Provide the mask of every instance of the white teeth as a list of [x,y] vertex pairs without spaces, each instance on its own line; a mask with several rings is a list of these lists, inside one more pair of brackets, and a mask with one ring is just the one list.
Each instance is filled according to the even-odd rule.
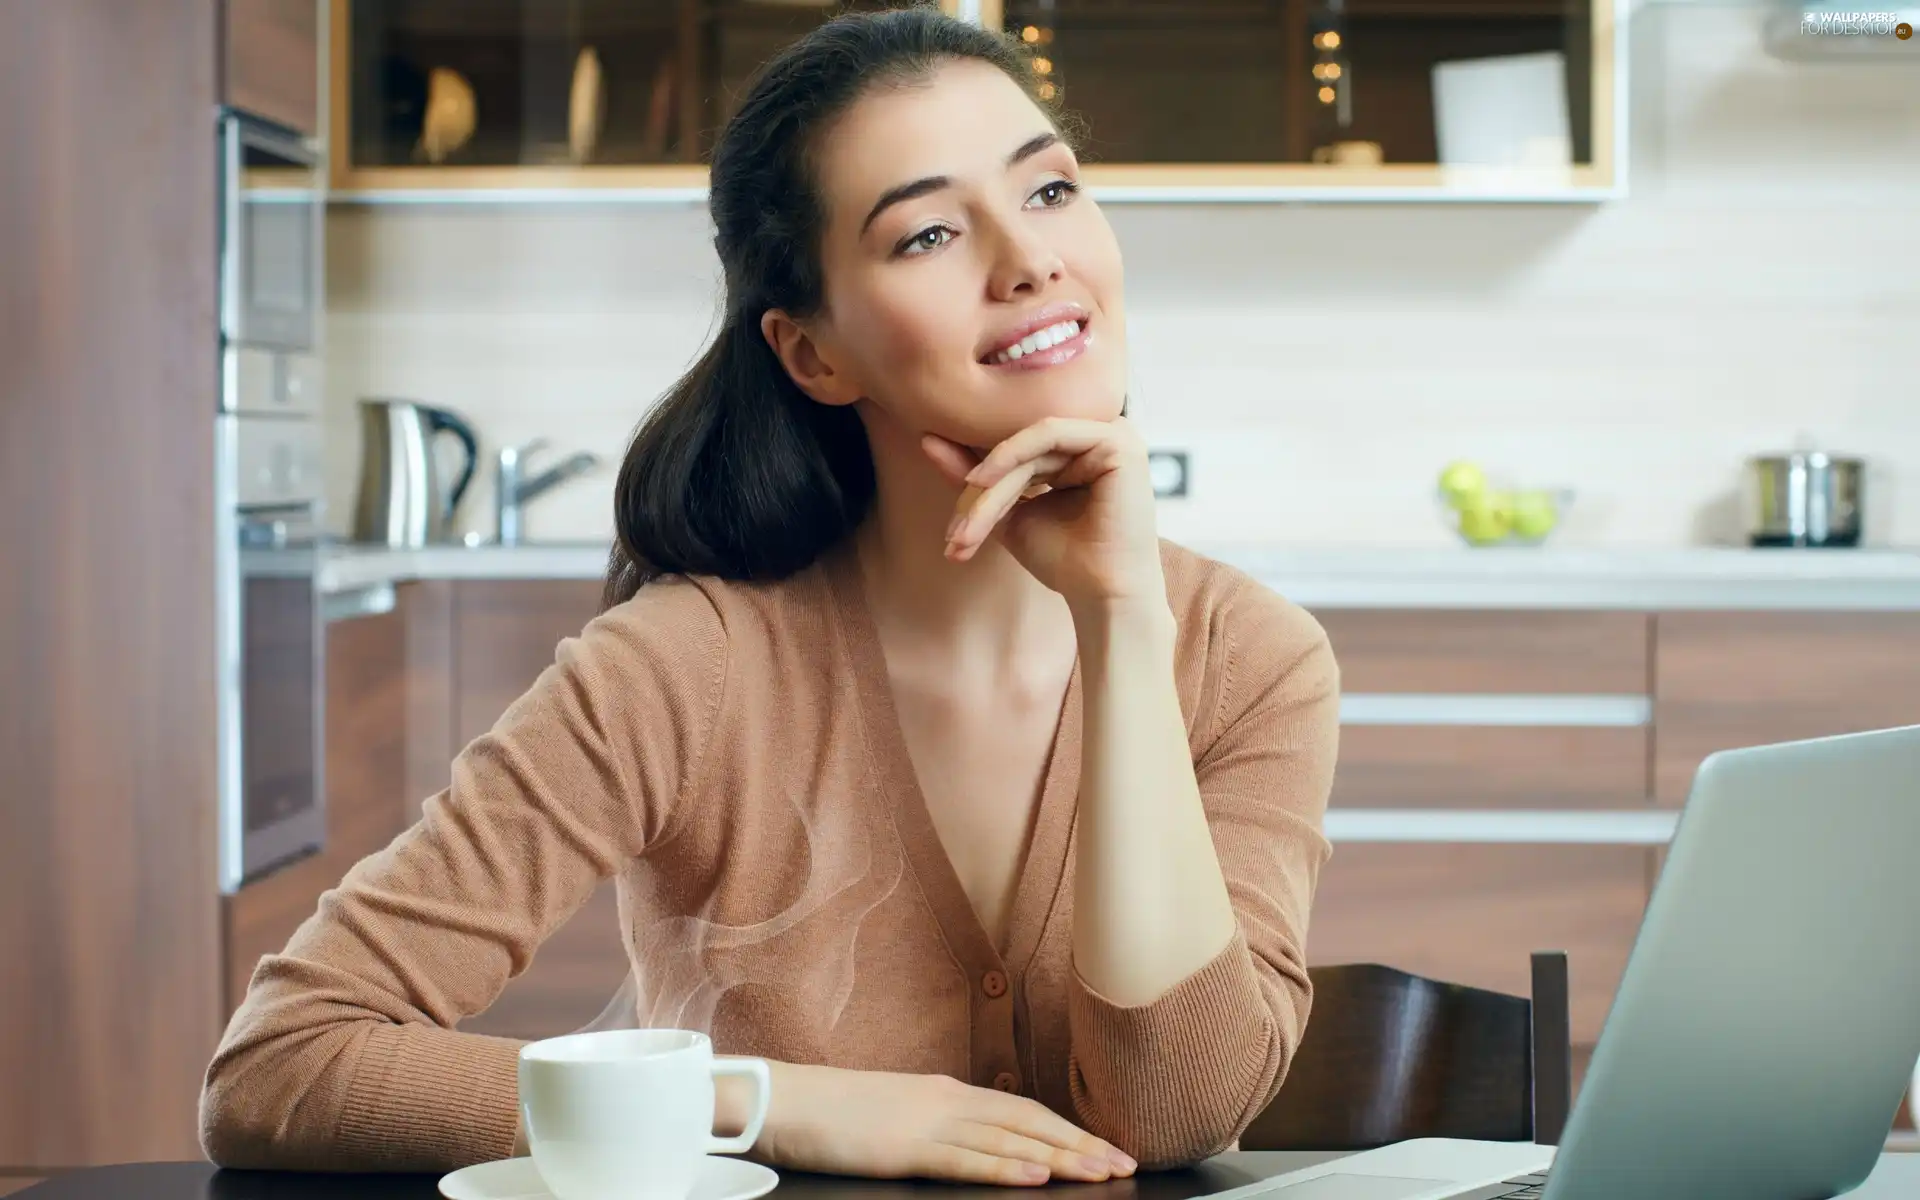
[[1010,362],[1032,353],[1051,348],[1068,340],[1081,332],[1078,320],[1069,320],[1037,331],[992,356],[992,362]]

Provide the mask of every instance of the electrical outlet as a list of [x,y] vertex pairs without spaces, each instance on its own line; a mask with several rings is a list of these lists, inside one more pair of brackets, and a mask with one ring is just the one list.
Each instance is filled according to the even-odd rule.
[[1189,452],[1176,450],[1150,450],[1148,456],[1150,476],[1155,496],[1159,498],[1173,498],[1184,497],[1188,494],[1190,482]]

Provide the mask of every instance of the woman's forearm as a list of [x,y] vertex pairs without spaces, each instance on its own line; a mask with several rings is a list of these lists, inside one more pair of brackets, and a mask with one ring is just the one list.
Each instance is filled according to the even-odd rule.
[[1159,596],[1077,609],[1074,614],[1083,680],[1083,745],[1073,931],[1074,964],[1083,982],[1110,1002],[1125,1008],[1149,1003],[1214,959],[1231,941],[1237,925],[1198,790],[1174,674],[1175,619]]

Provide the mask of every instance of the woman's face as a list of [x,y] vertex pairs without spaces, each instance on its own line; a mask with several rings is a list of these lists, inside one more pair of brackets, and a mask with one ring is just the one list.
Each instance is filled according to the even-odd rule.
[[960,60],[940,68],[925,85],[877,91],[857,103],[824,137],[815,163],[827,217],[822,249],[826,293],[824,311],[802,323],[812,350],[786,359],[815,361],[795,374],[814,398],[830,403],[864,402],[914,434],[931,432],[983,450],[1046,415],[1111,420],[1121,412],[1126,384],[1123,272],[1117,241],[1099,208],[1078,189],[1079,165],[1044,113],[1003,73],[987,63]]

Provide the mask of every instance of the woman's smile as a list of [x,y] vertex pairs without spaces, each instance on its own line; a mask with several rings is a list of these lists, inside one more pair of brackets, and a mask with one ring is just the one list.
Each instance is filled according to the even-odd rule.
[[1085,308],[1076,304],[1050,304],[1019,322],[995,333],[989,340],[988,349],[977,360],[993,369],[1026,371],[1041,370],[1065,364],[1082,356],[1092,346],[1091,317]]

